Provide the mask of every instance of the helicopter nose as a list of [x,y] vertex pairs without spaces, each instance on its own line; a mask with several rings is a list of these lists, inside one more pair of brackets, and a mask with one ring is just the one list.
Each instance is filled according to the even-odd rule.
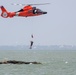
[[43,12],[43,14],[47,14],[47,12]]

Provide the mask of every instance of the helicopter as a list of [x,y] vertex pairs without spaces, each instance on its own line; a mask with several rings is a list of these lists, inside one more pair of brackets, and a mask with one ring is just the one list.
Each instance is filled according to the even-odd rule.
[[27,4],[29,5],[21,4],[11,4],[14,5],[20,5],[25,6],[23,8],[15,12],[8,12],[4,6],[0,6],[1,12],[2,10],[1,17],[6,18],[13,18],[14,16],[25,17],[30,17],[42,15],[47,14],[47,12],[46,11],[42,11],[42,10],[36,7],[33,7],[33,5],[43,5],[48,4],[50,3],[46,3],[42,4]]

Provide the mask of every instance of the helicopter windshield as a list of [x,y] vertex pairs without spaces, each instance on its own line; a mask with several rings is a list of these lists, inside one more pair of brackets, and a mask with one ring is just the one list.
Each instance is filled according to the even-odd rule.
[[42,14],[46,14],[48,13],[39,9],[37,9],[37,13]]
[[43,11],[39,9],[37,9],[38,14],[39,13],[42,13]]

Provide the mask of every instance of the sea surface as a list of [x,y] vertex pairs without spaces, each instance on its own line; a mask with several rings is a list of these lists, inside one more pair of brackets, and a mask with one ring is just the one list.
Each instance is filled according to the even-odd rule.
[[35,62],[40,62],[43,64],[0,64],[0,75],[76,75],[76,51],[74,50],[0,50],[0,61],[9,60],[25,61],[27,62],[31,61],[29,62],[37,61]]

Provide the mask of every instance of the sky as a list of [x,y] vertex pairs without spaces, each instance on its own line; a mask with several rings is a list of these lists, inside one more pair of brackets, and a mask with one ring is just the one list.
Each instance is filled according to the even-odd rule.
[[[24,7],[22,6],[15,6],[10,4],[13,3],[17,3],[26,4],[33,3],[31,4],[38,3],[52,3],[48,5],[38,6],[35,7],[39,8],[44,11],[47,11],[47,13],[48,14],[39,16],[33,17],[20,17],[6,18],[2,18],[0,15],[0,46],[5,45],[9,45],[10,47],[10,45],[14,46],[19,45],[29,45],[31,37],[31,35],[32,33],[34,37],[33,41],[34,39],[34,45],[76,45],[76,0],[44,0],[46,1],[42,0],[37,0],[39,1],[35,0],[0,0],[0,5],[3,5],[8,11],[12,12],[17,11],[22,8]],[[1,9],[0,12],[1,14]]]

